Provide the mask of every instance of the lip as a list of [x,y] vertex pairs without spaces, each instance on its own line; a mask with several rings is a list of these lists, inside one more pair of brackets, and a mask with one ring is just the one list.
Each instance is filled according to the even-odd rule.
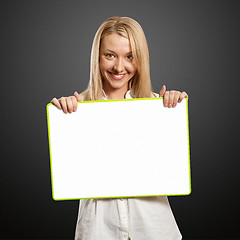
[[[123,74],[118,74],[121,75],[123,76],[119,78],[120,77],[116,77],[112,74],[114,73],[109,72],[108,73],[112,79],[113,78],[115,80],[121,80],[125,77],[126,73],[122,75]],[[117,75],[116,73],[115,75]]]

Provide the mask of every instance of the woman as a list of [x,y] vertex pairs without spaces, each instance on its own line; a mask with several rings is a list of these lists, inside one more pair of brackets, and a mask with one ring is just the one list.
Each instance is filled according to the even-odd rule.
[[[185,92],[173,91],[166,91],[165,84],[162,88],[159,95],[152,92],[150,77],[149,58],[148,47],[144,33],[140,25],[133,19],[126,17],[113,17],[104,21],[99,28],[94,38],[91,54],[91,62],[90,79],[88,87],[83,93],[79,94],[75,91],[74,96],[67,97],[63,97],[59,99],[53,98],[51,102],[66,113],[71,113],[77,110],[77,101],[106,100],[114,99],[135,98],[164,97],[164,107],[176,107],[177,103],[189,96]],[[80,201],[78,217],[75,236],[75,240],[111,240],[130,239],[134,240],[181,239],[181,235],[178,228],[166,196],[158,197],[127,198],[119,199],[85,199]]]

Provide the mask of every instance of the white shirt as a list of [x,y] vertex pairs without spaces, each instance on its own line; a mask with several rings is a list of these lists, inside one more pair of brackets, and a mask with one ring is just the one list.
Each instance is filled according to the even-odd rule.
[[[182,237],[175,220],[166,196],[159,196],[155,197],[142,197],[124,198],[120,199],[116,198],[106,199],[82,199],[79,203],[79,210],[75,235],[75,240],[152,240],[180,240]],[[130,91],[128,91],[125,96],[126,99],[131,99]],[[107,100],[106,94],[103,91],[104,95],[103,99]]]

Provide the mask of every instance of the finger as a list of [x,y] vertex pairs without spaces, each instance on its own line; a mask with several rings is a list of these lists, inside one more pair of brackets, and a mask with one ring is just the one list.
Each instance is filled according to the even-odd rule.
[[58,100],[55,98],[54,97],[51,101],[51,103],[53,103],[57,108],[61,110],[62,109],[60,104]]
[[182,102],[182,101],[185,97],[188,98],[188,94],[186,92],[182,92],[179,97],[178,103],[179,101],[179,103]]
[[67,107],[68,112],[71,113],[73,112],[73,103],[71,97],[67,97],[66,99]]
[[71,97],[71,98],[73,106],[73,111],[75,112],[77,109],[77,101],[76,97],[72,96]]
[[62,107],[64,113],[66,114],[67,113],[67,109],[66,98],[65,97],[61,97],[59,100],[60,103]]
[[174,96],[172,108],[173,106],[175,108],[177,105],[181,92],[177,91],[176,91]]
[[171,108],[172,107],[175,94],[176,91],[172,91],[174,90],[170,91],[169,98],[168,107]]
[[161,90],[160,89],[159,97],[163,97],[166,91],[166,86],[164,84]]
[[169,91],[166,91],[164,95],[164,107],[167,107],[168,106],[169,98]]
[[75,91],[74,94],[75,98],[76,96],[77,101],[81,101],[81,98],[77,91]]

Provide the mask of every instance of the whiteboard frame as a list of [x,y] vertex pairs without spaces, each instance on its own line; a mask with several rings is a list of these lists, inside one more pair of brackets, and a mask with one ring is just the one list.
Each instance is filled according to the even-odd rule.
[[[170,196],[189,195],[191,192],[191,181],[190,158],[190,154],[189,131],[188,106],[188,99],[186,98],[180,103],[177,104],[176,108],[165,108],[163,105],[163,98],[140,98],[136,99],[111,100],[92,101],[88,101],[78,102],[78,108],[77,112],[73,112],[72,114],[64,114],[62,110],[58,110],[52,103],[49,103],[46,108],[47,112],[48,133],[49,145],[50,160],[51,176],[52,192],[52,196],[54,200],[64,200],[87,199],[112,198],[140,197],[161,196]],[[164,111],[169,111],[175,112],[181,105],[184,110],[186,128],[187,150],[186,148],[187,154],[187,167],[188,175],[187,190],[180,193],[172,194],[164,192],[159,194],[134,194],[134,195],[128,193],[127,195],[123,195],[109,194],[107,196],[103,194],[90,194],[87,196],[79,196],[77,197],[72,195],[72,196],[67,197],[62,194],[56,193],[56,177],[54,177],[54,172],[56,167],[53,167],[56,161],[53,155],[55,154],[52,150],[54,143],[55,145],[53,135],[56,134],[52,132],[52,124],[50,119],[52,112],[56,110],[60,112],[64,118],[68,118],[68,116],[80,113],[82,104],[91,104],[91,106],[98,104],[100,106],[99,104],[114,103],[118,102],[122,104],[121,102],[133,102],[133,101],[141,103],[145,102],[154,101],[154,102],[159,101],[159,105],[160,109],[165,109]],[[101,167],[98,163],[98,166],[102,172]],[[64,129],[63,126],[63,132],[69,128]],[[141,174],[138,174],[137,177],[139,178]],[[80,180],[79,187],[82,185]],[[81,138],[84,139],[84,136]]]

